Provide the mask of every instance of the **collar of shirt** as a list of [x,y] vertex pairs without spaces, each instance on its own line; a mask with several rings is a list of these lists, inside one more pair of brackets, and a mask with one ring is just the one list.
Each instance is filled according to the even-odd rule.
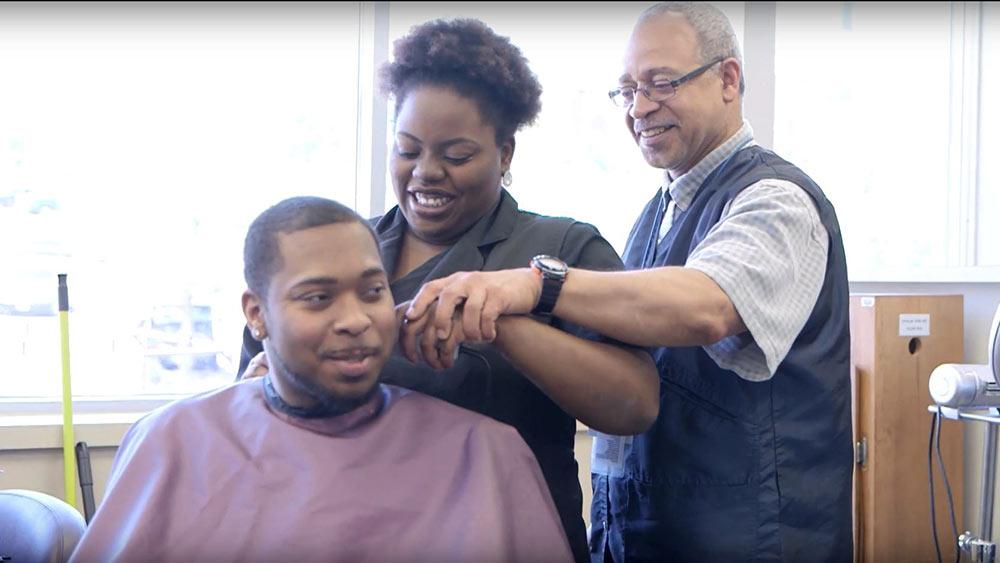
[[270,379],[270,374],[261,378],[264,400],[270,411],[280,419],[295,426],[318,433],[333,436],[343,435],[359,428],[374,420],[380,414],[387,403],[387,390],[383,384],[376,384],[367,398],[362,402],[351,407],[346,413],[338,409],[331,409],[319,406],[309,409],[297,407],[288,404],[279,396]]
[[662,204],[665,210],[668,203],[667,197],[668,193],[676,208],[676,212],[682,212],[687,209],[704,180],[720,165],[728,158],[744,147],[754,143],[753,132],[749,123],[745,119],[740,129],[731,137],[711,152],[687,172],[675,179],[671,179],[669,172],[664,172],[665,188],[662,193]]

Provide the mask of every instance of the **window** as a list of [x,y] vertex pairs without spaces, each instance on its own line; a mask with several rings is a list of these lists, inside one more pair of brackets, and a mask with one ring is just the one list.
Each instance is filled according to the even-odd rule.
[[267,206],[290,195],[317,194],[354,204],[358,93],[359,7],[357,3],[289,4],[223,3],[33,4],[0,4],[0,239],[0,359],[0,397],[50,397],[60,395],[60,349],[56,273],[68,273],[70,304],[69,324],[74,395],[91,396],[191,393],[233,380],[240,345],[243,238],[250,221]]
[[1000,254],[991,243],[1000,233],[989,210],[1000,209],[1000,176],[987,156],[999,150],[1000,115],[990,100],[1000,96],[1000,76],[992,68],[1000,57],[1000,26],[994,5],[973,3],[918,3],[906,5],[849,2],[811,4],[777,3],[774,42],[775,95],[774,100],[774,147],[777,152],[803,168],[819,183],[836,207],[842,229],[852,280],[898,281],[990,279],[986,266],[1000,265]]
[[774,143],[776,152],[798,165],[820,185],[837,209],[852,275],[881,269],[947,265],[946,247],[949,234],[945,208],[949,183],[949,129],[950,7],[946,4],[916,4],[901,8],[884,4],[852,3],[776,4]]

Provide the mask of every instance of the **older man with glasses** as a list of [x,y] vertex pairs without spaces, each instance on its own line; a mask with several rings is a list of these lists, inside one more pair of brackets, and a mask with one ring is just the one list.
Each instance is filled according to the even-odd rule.
[[624,110],[625,123],[648,163],[665,171],[663,186],[649,202],[632,229],[623,259],[631,271],[611,273],[562,268],[550,257],[530,268],[489,273],[460,273],[425,286],[407,313],[411,320],[420,319],[435,301],[434,327],[446,335],[458,304],[468,340],[491,339],[496,335],[496,317],[544,309],[552,315],[628,343],[652,348],[661,379],[660,412],[652,429],[633,437],[596,436],[593,449],[592,561],[850,561],[852,557],[851,481],[853,464],[850,411],[848,282],[844,249],[834,208],[814,181],[798,168],[757,144],[742,114],[743,78],[741,56],[730,22],[715,8],[706,4],[664,3],[649,8],[640,17],[627,44],[623,72],[609,97]]

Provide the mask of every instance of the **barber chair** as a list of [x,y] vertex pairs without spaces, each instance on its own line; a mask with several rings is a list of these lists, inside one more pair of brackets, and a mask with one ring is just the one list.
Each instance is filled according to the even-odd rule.
[[85,521],[77,510],[60,499],[42,493],[26,490],[10,489],[0,491],[0,561],[12,563],[62,563],[68,560],[85,530]]

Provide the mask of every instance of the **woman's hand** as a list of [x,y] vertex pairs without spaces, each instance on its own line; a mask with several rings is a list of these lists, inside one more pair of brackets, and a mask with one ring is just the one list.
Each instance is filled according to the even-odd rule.
[[462,328],[461,308],[454,313],[445,338],[438,338],[438,334],[431,323],[435,317],[436,303],[429,305],[426,310],[428,314],[412,321],[402,314],[411,306],[408,301],[397,306],[397,316],[400,320],[400,328],[399,341],[401,349],[408,360],[416,364],[422,361],[437,370],[447,369],[453,366],[458,355],[459,345],[468,340]]
[[269,367],[267,362],[266,353],[262,351],[255,356],[248,364],[246,369],[240,377],[240,380],[244,380],[263,376],[267,374]]
[[436,333],[441,340],[448,339],[450,327],[454,325],[456,315],[461,315],[460,320],[469,339],[475,341],[492,341],[496,336],[496,321],[502,315],[528,314],[538,302],[541,292],[541,277],[527,268],[486,272],[461,272],[425,284],[416,295],[406,313],[407,323],[418,323],[429,318],[430,326],[425,330]]

